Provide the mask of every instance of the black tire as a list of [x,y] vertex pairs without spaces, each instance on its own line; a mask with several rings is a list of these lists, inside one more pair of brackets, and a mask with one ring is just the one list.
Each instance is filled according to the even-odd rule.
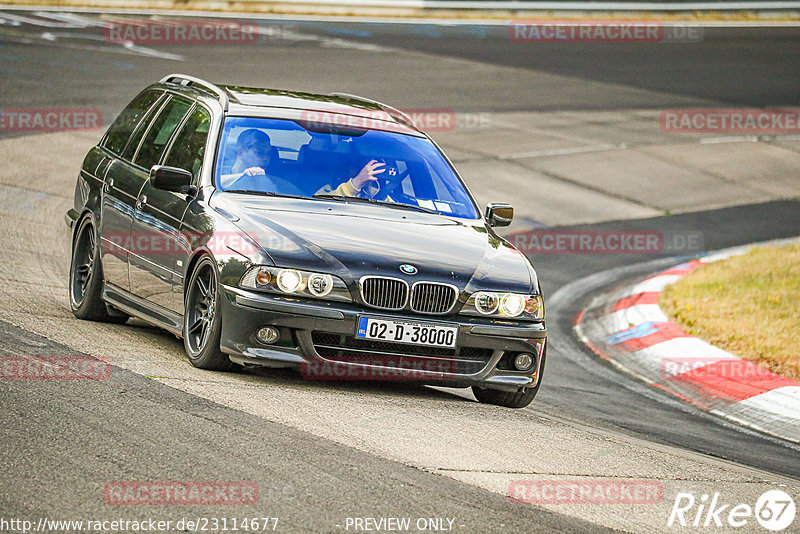
[[99,246],[95,229],[91,219],[87,217],[81,221],[73,242],[69,278],[69,294],[71,310],[76,317],[85,320],[114,323],[124,323],[130,316],[115,310],[114,314],[109,313],[108,307],[102,299],[103,275]]
[[546,350],[543,355],[539,371],[539,378],[536,387],[527,388],[523,391],[519,392],[512,392],[494,389],[484,388],[476,386],[472,386],[473,393],[477,400],[482,403],[491,404],[511,408],[522,408],[527,406],[532,402],[536,395],[542,382],[546,357]]
[[213,260],[210,256],[203,256],[196,264],[189,281],[185,295],[185,309],[183,325],[184,346],[190,362],[195,367],[208,370],[223,371],[233,370],[236,366],[220,349],[221,327],[221,317],[217,309],[217,305],[219,294],[219,286],[217,270]]

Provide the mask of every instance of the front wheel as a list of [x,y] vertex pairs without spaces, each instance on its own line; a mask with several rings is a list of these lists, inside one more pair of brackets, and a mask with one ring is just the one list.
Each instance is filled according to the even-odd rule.
[[220,349],[221,327],[221,317],[218,311],[219,287],[217,271],[212,258],[205,256],[198,261],[190,278],[185,297],[185,308],[183,330],[184,346],[191,364],[196,367],[209,370],[226,371],[233,369],[235,365]]
[[106,304],[102,299],[103,273],[95,229],[91,219],[87,217],[82,220],[73,243],[69,277],[69,293],[71,309],[74,315],[80,319],[116,323],[122,323],[129,319],[127,315],[120,312],[114,314],[110,314]]

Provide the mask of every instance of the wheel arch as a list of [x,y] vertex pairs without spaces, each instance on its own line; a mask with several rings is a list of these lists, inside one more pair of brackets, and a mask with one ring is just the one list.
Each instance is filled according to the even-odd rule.
[[212,259],[212,263],[216,264],[216,261],[212,253],[208,250],[204,248],[200,248],[194,252],[187,266],[183,280],[183,285],[184,301],[188,285],[188,284],[196,265],[204,256],[208,256]]
[[86,219],[91,219],[93,225],[96,229],[97,225],[97,218],[93,212],[86,206],[81,212],[77,218],[71,230],[71,245],[74,246],[77,235],[80,228]]

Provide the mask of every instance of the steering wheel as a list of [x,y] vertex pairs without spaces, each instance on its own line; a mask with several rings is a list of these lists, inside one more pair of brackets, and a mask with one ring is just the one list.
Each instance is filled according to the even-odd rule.
[[391,195],[409,174],[410,170],[407,169],[401,173],[396,166],[387,162],[384,168],[386,169],[385,173],[381,173],[386,177],[381,179],[382,182],[379,193],[375,196],[381,196],[380,201]]

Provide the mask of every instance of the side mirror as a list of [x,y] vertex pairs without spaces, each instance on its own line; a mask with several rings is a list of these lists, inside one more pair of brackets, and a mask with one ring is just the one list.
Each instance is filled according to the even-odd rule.
[[513,219],[514,209],[510,204],[500,203],[491,203],[486,206],[485,218],[491,227],[500,227],[509,226]]
[[179,168],[159,165],[155,165],[151,168],[149,178],[153,186],[158,189],[176,192],[183,194],[195,194],[197,190],[195,186],[191,185],[194,176],[188,171]]

